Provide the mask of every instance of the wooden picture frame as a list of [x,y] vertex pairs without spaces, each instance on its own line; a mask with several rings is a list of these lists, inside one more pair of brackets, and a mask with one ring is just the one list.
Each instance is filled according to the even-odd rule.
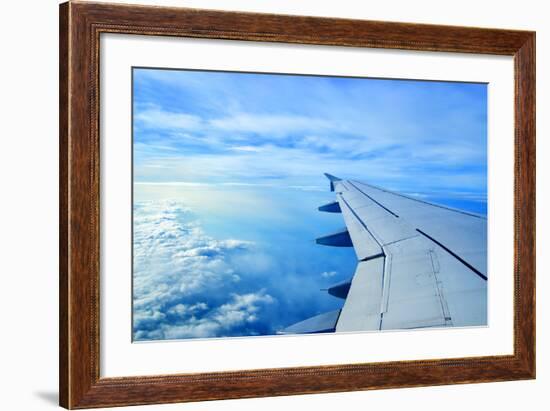
[[[198,10],[194,9],[70,2],[60,5],[60,340],[60,405],[69,409],[314,393],[528,379],[535,378],[535,32],[308,17]],[[100,243],[99,198],[99,53],[101,33],[109,33],[258,41],[446,52],[477,53],[513,56],[515,76],[515,145],[514,332],[514,355],[451,359],[404,361],[377,363],[169,375],[149,377],[100,378],[99,365],[99,247]]]

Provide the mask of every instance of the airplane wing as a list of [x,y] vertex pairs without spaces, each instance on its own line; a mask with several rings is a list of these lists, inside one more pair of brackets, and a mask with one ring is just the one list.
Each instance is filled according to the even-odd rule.
[[342,309],[314,317],[288,327],[281,333],[305,333],[405,329],[431,327],[480,326],[487,324],[487,219],[483,216],[434,204],[357,181],[345,180],[326,174],[332,191],[336,193],[336,201],[320,207],[320,211],[341,213],[347,229],[316,239],[317,244],[329,246],[353,246],[358,262],[354,276],[349,280],[328,288],[329,294],[345,300]]

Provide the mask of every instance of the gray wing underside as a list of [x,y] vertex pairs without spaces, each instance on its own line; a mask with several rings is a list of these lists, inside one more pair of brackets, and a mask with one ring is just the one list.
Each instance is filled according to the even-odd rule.
[[[487,221],[485,217],[432,204],[357,181],[343,180],[327,174],[337,202],[320,207],[320,211],[341,212],[347,230],[317,239],[318,244],[338,246],[353,246],[359,263],[351,280],[331,287],[328,292],[345,300],[341,310],[321,315],[289,327],[284,332],[363,331],[458,326],[479,326],[487,324]],[[315,319],[322,322],[321,331]]]

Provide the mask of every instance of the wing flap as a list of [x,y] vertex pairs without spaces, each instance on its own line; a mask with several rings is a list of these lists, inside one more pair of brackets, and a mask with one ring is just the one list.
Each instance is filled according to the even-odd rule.
[[388,256],[385,267],[384,278],[384,296],[381,308],[382,319],[381,324],[381,329],[400,329],[424,327],[445,326],[450,324],[450,316],[444,308],[445,303],[438,287],[438,280],[435,274],[429,244],[421,237],[415,237],[391,245],[387,247]]
[[383,316],[381,329],[398,329],[428,327],[482,325],[487,322],[486,301],[487,282],[475,274],[466,266],[453,257],[445,250],[423,237],[419,236],[390,245],[386,248],[387,258],[384,275],[385,279],[384,290],[386,301],[381,308]]
[[359,262],[348,293],[347,298],[341,311],[336,327],[337,332],[343,332],[373,330],[378,330],[380,326],[380,307],[382,296],[384,257],[380,257],[367,261]]

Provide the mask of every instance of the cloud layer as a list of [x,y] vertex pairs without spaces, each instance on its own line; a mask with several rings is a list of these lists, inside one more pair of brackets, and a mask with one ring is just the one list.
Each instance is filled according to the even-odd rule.
[[276,300],[262,289],[252,287],[244,294],[239,286],[242,277],[231,262],[233,257],[248,253],[255,247],[251,243],[232,239],[219,241],[205,235],[199,225],[193,222],[189,210],[176,202],[170,201],[136,203],[134,209],[134,315],[133,319],[134,339],[141,340],[204,337],[219,337],[227,335],[254,335],[266,331],[261,317],[270,306],[278,304]]
[[229,183],[250,182],[302,186],[319,186],[322,181],[322,171],[367,181],[401,191],[416,192],[471,192],[483,195],[486,191],[487,93],[485,84],[365,79],[136,69],[135,74],[134,134],[135,142],[136,180],[145,182],[178,181],[213,183]]

